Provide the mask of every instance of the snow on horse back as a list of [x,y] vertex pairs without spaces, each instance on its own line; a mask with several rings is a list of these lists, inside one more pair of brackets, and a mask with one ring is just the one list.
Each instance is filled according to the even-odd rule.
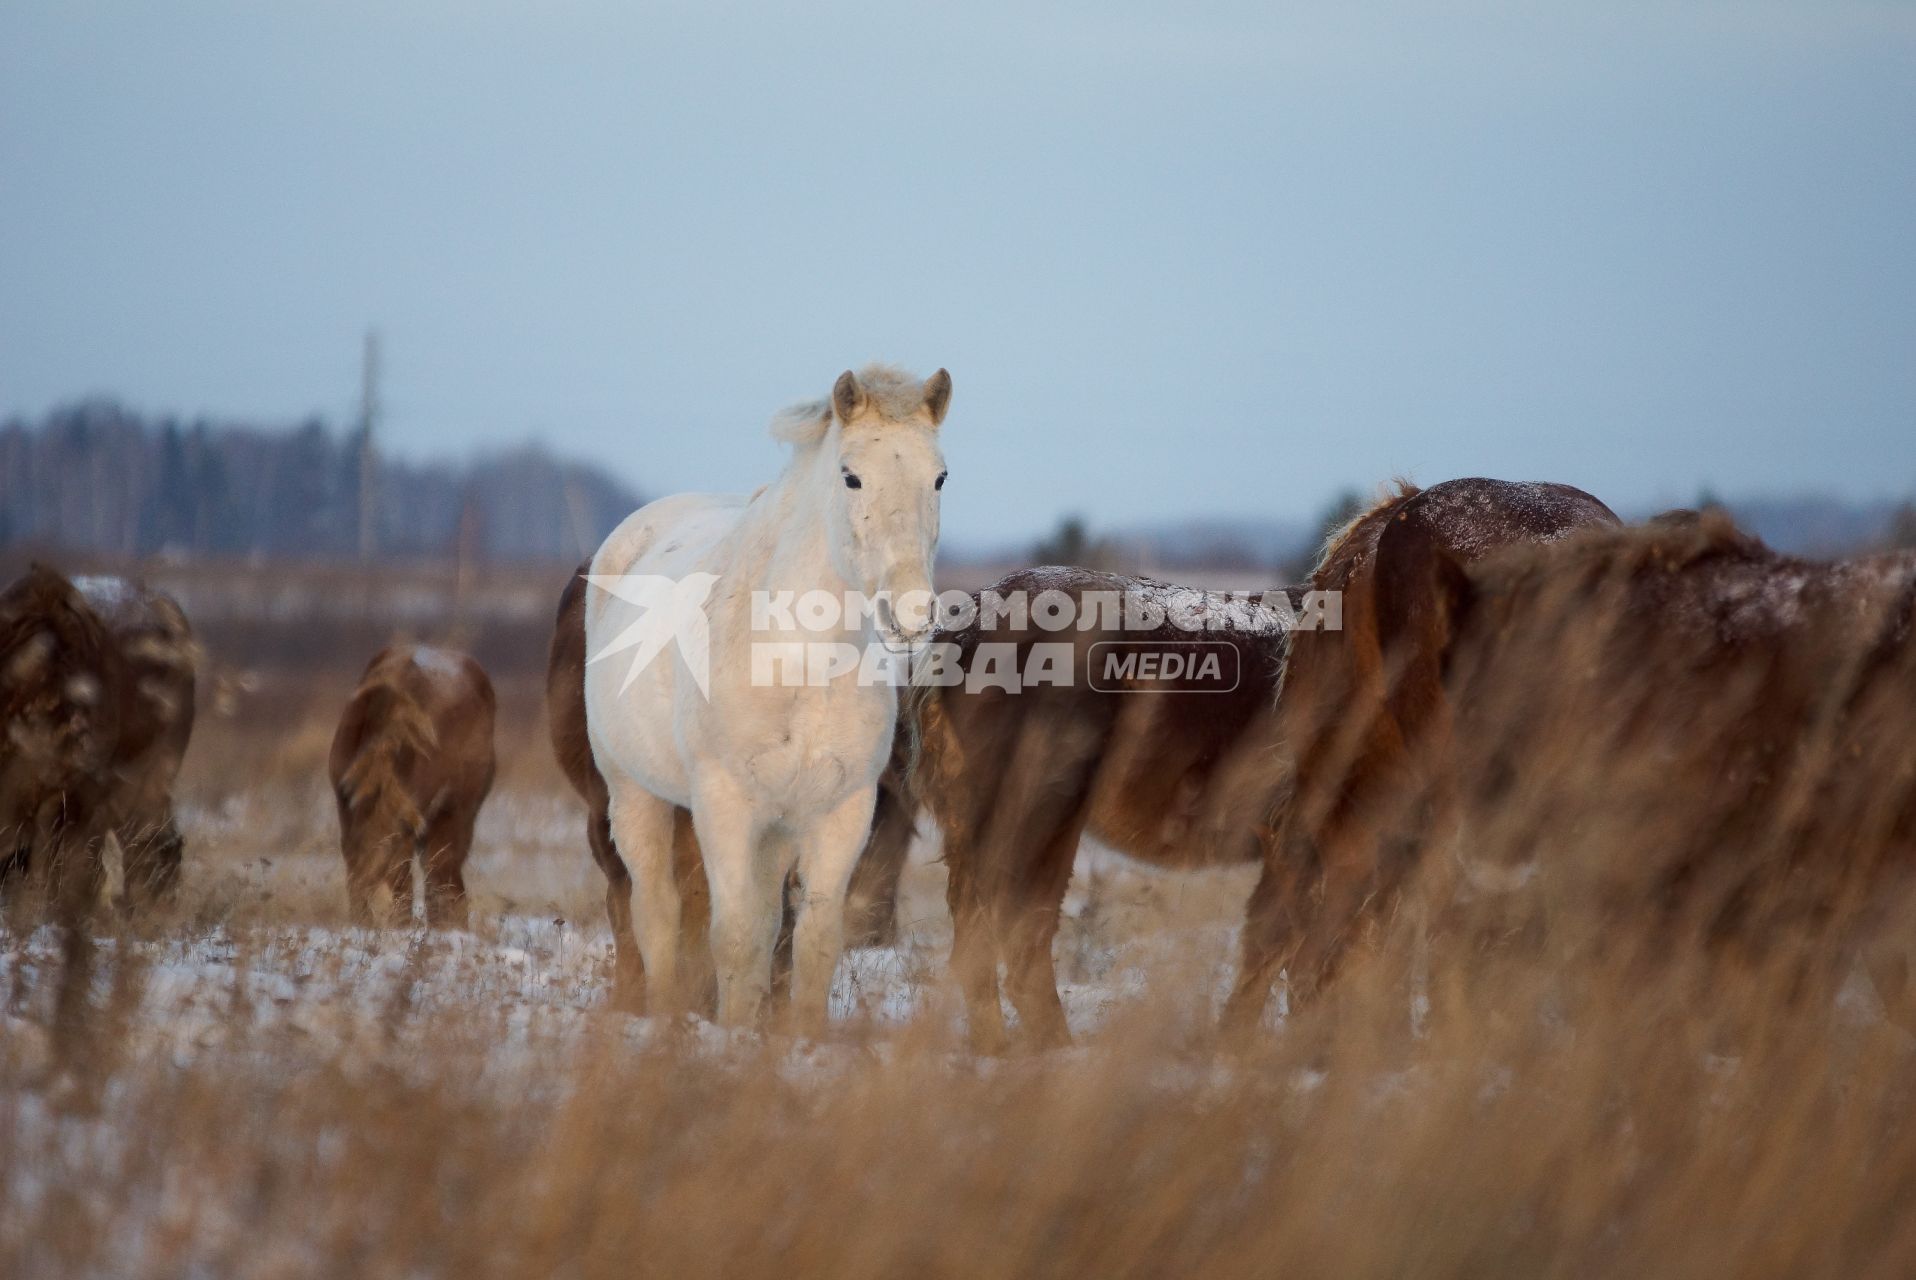
[[690,808],[709,881],[719,1020],[733,1025],[756,1020],[769,987],[785,877],[796,868],[800,894],[794,938],[792,1004],[799,1025],[821,1026],[842,941],[845,890],[864,843],[897,716],[897,692],[863,658],[907,652],[931,635],[933,567],[945,470],[937,436],[952,392],[945,370],[921,380],[884,365],[842,374],[828,398],[782,411],[771,431],[793,449],[779,478],[750,496],[681,494],[650,503],[614,529],[594,558],[586,614],[586,713],[593,756],[608,785],[613,839],[636,877],[636,925],[652,1007],[668,1009],[683,1001],[676,971],[681,906],[672,864],[673,807]]

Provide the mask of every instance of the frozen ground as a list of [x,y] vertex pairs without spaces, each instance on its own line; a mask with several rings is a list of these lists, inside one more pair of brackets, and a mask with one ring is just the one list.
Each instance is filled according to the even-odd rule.
[[[598,1033],[641,1048],[667,1036],[721,1046],[736,1038],[694,1018],[677,1024],[611,1010],[612,944],[603,916],[604,882],[582,847],[581,813],[570,796],[541,792],[504,794],[488,805],[467,879],[476,905],[470,930],[364,929],[345,923],[343,875],[323,794],[254,792],[185,814],[194,848],[185,918],[154,937],[100,940],[109,960],[125,948],[138,981],[127,1029],[139,1050],[187,1068],[200,1054],[265,1034],[386,1054],[396,1036],[424,1036],[448,1021],[473,1030],[472,1050],[509,1077],[519,1059]],[[1234,972],[1237,925],[1253,869],[1162,874],[1091,846],[1080,854],[1055,950],[1061,996],[1074,1034],[1093,1035],[1128,1008],[1151,998],[1176,1001],[1185,1028],[1207,1025]],[[847,951],[835,976],[830,1036],[800,1054],[830,1053],[834,1044],[872,1045],[908,1026],[928,1027],[959,1043],[964,1020],[945,976],[951,932],[936,847],[920,842],[900,888],[900,941],[891,948]],[[30,1060],[44,1053],[45,1000],[58,965],[58,941],[50,928],[21,939],[0,929],[0,995],[11,993],[1,1015],[12,1052]],[[1874,1019],[1880,1009],[1866,983],[1853,982],[1844,997],[1851,1016]],[[104,963],[95,1001],[108,1002],[114,964]]]
[[[635,1047],[688,1034],[717,1045],[729,1038],[697,1019],[674,1025],[609,1009],[613,949],[604,918],[604,882],[583,848],[581,811],[571,797],[543,792],[504,794],[487,805],[467,878],[475,906],[471,930],[363,929],[345,922],[342,871],[323,794],[249,792],[184,813],[193,853],[183,919],[151,937],[105,938],[96,1002],[109,1002],[114,958],[125,948],[138,989],[125,1028],[137,1050],[187,1068],[198,1056],[266,1035],[385,1056],[395,1035],[423,1036],[447,1021],[475,1029],[473,1049],[507,1078],[520,1074],[515,1060],[607,1031]],[[1250,871],[1162,875],[1097,850],[1086,850],[1067,902],[1056,953],[1061,992],[1073,1031],[1094,1032],[1119,1010],[1146,997],[1153,969],[1177,970],[1205,1017],[1228,981],[1236,926]],[[873,1044],[911,1023],[960,1033],[964,1022],[944,977],[951,936],[936,849],[917,848],[900,892],[900,940],[891,948],[847,951],[835,976],[828,1043]],[[27,1006],[27,991],[44,1003],[59,962],[57,935],[44,928],[28,938],[0,935],[0,992],[12,992],[4,1035],[26,1060],[45,1053],[45,1010]]]

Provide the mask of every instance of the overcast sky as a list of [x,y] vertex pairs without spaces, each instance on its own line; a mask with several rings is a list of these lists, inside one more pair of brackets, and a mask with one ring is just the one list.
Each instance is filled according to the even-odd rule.
[[946,532],[973,542],[1037,533],[1069,510],[1111,526],[1187,515],[1306,517],[1342,485],[1476,473],[1577,482],[1618,505],[1806,489],[1864,498],[1916,491],[1916,6],[1908,3],[1250,4],[795,4],[333,0],[314,4],[0,0],[0,416],[107,392],[143,409],[275,420],[350,412],[363,329],[385,336],[389,442],[409,454],[460,454],[537,435],[657,492],[754,487],[781,462],[763,425],[780,404],[823,394],[840,369],[875,358],[953,371]]

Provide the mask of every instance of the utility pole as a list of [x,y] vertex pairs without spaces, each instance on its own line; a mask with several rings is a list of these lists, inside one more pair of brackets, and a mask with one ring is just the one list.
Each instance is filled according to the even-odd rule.
[[380,410],[378,391],[380,371],[380,345],[377,331],[368,328],[363,345],[359,435],[358,514],[359,518],[358,541],[361,562],[370,562],[376,554],[377,526],[376,462],[374,447],[374,430]]

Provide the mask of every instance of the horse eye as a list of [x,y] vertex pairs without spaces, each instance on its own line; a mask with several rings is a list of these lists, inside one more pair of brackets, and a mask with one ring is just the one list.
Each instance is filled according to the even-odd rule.
[[934,490],[941,490],[946,480],[947,476],[946,472],[941,471],[934,481]]
[[851,489],[858,489],[862,487],[862,481],[856,474],[846,470],[843,474],[844,481],[847,487]]

